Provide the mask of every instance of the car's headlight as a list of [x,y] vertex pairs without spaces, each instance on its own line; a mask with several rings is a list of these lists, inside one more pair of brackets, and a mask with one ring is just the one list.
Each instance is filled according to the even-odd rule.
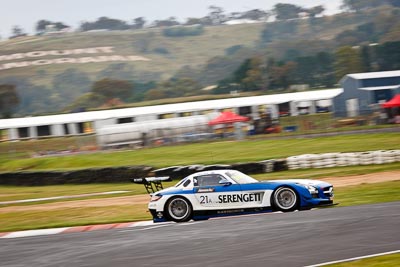
[[154,202],[159,200],[162,196],[163,195],[152,195],[151,198],[150,202]]
[[310,193],[310,194],[314,195],[312,194],[318,194],[318,189],[316,187],[309,185],[304,185],[308,190]]

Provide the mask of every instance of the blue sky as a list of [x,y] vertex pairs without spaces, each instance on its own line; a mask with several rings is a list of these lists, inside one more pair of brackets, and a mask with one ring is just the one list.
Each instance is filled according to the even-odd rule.
[[252,9],[258,9],[269,10],[277,3],[289,3],[307,7],[322,5],[326,8],[328,15],[337,12],[343,0],[299,0],[295,1],[275,0],[181,0],[71,0],[0,0],[0,36],[3,38],[10,36],[12,25],[17,25],[23,28],[25,32],[33,33],[36,22],[42,19],[53,21],[60,21],[75,28],[78,27],[81,21],[93,21],[102,16],[106,16],[131,22],[134,18],[141,17],[145,17],[147,21],[151,21],[169,18],[172,16],[183,22],[187,17],[203,17],[209,12],[208,6],[213,5],[221,7],[228,13],[244,11]]

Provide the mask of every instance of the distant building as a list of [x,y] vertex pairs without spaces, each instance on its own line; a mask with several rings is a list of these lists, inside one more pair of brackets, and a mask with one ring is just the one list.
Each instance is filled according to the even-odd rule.
[[373,72],[349,74],[343,77],[340,81],[340,83],[343,89],[343,93],[334,98],[334,112],[336,117],[354,117],[360,115],[366,115],[371,113],[378,107],[380,103],[383,103],[389,100],[395,95],[400,92],[400,70],[391,71]]
[[163,124],[162,120],[166,119],[204,115],[214,112],[231,110],[241,115],[250,117],[256,120],[260,118],[263,114],[269,113],[273,119],[282,116],[295,116],[303,114],[313,114],[313,113],[330,111],[332,107],[332,99],[342,93],[342,89],[328,89],[312,91],[281,94],[231,98],[181,103],[151,106],[82,112],[76,113],[9,119],[0,119],[0,141],[10,140],[33,139],[44,137],[69,136],[97,133],[99,129],[113,125],[142,123],[152,121],[161,127]]

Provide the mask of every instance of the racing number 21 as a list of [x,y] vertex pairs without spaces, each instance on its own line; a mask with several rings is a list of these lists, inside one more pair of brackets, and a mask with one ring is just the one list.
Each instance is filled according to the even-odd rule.
[[200,204],[205,204],[213,202],[211,200],[211,198],[210,200],[208,196],[200,196]]

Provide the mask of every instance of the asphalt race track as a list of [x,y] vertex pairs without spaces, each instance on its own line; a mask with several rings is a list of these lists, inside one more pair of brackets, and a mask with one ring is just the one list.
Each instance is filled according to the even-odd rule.
[[30,237],[0,240],[0,266],[158,266],[281,266],[303,266],[396,250],[400,250],[400,202],[379,204],[325,209],[289,213],[267,214],[252,216],[244,216],[178,224],[174,223],[160,224],[143,227],[43,236]]

